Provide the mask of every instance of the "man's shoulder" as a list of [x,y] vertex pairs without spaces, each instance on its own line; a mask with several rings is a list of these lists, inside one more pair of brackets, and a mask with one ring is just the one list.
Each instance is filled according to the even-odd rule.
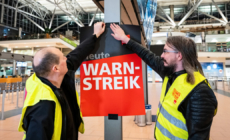
[[193,98],[216,98],[214,93],[213,91],[205,81],[202,82],[195,87],[191,92],[191,93],[190,97]]

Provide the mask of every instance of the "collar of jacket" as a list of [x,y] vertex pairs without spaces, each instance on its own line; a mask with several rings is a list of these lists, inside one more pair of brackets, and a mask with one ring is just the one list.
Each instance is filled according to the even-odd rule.
[[53,91],[53,92],[57,90],[58,88],[52,84],[49,80],[43,77],[37,76],[42,82],[50,87]]
[[173,82],[176,78],[182,74],[186,73],[186,70],[183,70],[175,72],[174,73],[169,76],[168,76],[170,81],[172,81],[169,83],[173,83]]

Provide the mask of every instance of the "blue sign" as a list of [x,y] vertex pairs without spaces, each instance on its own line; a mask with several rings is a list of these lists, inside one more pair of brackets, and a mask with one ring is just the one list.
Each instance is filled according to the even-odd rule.
[[204,74],[206,77],[217,76],[219,77],[224,76],[224,70],[223,63],[208,62],[205,62],[201,63],[201,64]]

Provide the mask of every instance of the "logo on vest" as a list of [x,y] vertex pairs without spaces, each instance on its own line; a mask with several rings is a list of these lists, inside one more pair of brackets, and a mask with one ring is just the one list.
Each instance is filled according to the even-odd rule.
[[176,104],[177,101],[181,94],[180,95],[180,91],[179,93],[174,87],[173,93],[172,94],[174,98],[174,102],[172,103]]

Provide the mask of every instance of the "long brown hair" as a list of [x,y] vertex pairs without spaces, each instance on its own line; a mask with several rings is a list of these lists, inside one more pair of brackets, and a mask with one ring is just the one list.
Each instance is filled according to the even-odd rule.
[[199,64],[198,57],[196,49],[196,45],[194,41],[192,39],[184,37],[185,36],[172,36],[167,39],[166,44],[170,47],[179,51],[180,52],[181,52],[183,59],[182,57],[182,62],[183,66],[186,71],[188,75],[187,76],[187,82],[191,83],[189,84],[195,84],[194,71],[199,71],[203,76],[203,70],[200,63]]

